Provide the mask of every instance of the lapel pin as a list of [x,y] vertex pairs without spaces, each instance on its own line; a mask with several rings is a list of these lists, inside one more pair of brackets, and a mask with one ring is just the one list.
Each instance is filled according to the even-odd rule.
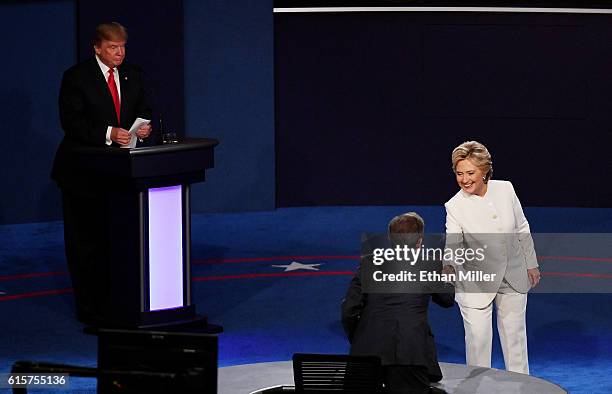
[[124,78],[124,80],[127,80],[128,79],[126,75]]

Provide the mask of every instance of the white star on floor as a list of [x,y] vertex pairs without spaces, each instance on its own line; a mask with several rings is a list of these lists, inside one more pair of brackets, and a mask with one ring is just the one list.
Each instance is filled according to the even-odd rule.
[[272,267],[285,268],[283,272],[299,270],[301,269],[306,270],[313,270],[318,272],[319,268],[315,268],[322,265],[323,264],[304,264],[294,261],[290,263],[292,264],[286,265],[272,265]]

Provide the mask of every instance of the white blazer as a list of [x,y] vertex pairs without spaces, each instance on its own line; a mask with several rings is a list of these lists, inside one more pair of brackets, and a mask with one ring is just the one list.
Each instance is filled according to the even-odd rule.
[[520,202],[511,183],[507,181],[490,180],[484,197],[470,194],[461,190],[445,204],[446,216],[447,247],[453,249],[460,247],[484,250],[484,261],[468,262],[459,265],[456,259],[445,259],[445,264],[453,264],[458,274],[462,271],[479,271],[496,274],[494,280],[489,282],[457,281],[456,301],[463,306],[474,308],[483,308],[491,302],[497,293],[504,278],[514,290],[520,293],[527,293],[531,287],[526,269],[538,267],[536,256],[528,222],[524,215]]

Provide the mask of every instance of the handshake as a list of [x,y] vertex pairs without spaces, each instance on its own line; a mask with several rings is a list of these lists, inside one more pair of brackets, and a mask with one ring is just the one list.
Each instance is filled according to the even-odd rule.
[[454,274],[456,273],[454,267],[451,265],[446,265],[443,267],[442,274],[448,275],[450,274]]

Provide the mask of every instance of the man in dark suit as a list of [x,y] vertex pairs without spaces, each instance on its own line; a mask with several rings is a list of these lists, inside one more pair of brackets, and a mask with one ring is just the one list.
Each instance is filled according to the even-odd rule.
[[[430,382],[437,382],[443,378],[438,362],[434,339],[428,320],[428,307],[430,298],[442,307],[451,307],[454,303],[454,287],[450,284],[439,284],[423,283],[395,289],[392,293],[374,292],[366,294],[362,286],[362,280],[369,280],[362,273],[370,275],[373,264],[373,254],[368,254],[362,257],[359,270],[353,278],[342,304],[342,323],[351,345],[350,354],[355,355],[372,355],[380,357],[383,368],[383,379],[387,393],[443,393],[443,390],[430,387]],[[423,241],[424,222],[418,214],[411,212],[391,219],[388,228],[388,245],[392,248],[398,245],[419,249]],[[404,265],[414,272],[426,268],[436,270],[441,269],[441,261],[427,267],[423,264]],[[386,262],[382,265],[389,264],[393,262]]]
[[[108,210],[121,210],[122,206],[109,206],[109,200],[103,182],[82,171],[70,161],[75,150],[85,146],[98,147],[128,145],[132,137],[128,131],[137,117],[151,120],[151,111],[146,104],[144,87],[140,68],[124,63],[127,33],[124,27],[117,22],[98,25],[92,42],[95,56],[68,69],[63,76],[59,98],[60,121],[65,134],[56,154],[51,176],[58,184],[62,192],[63,204],[64,233],[66,256],[75,295],[77,318],[84,323],[97,323],[104,318],[108,288],[108,267],[107,245],[111,242],[121,242],[121,234],[112,234],[108,224]],[[150,135],[151,125],[139,127],[135,135],[142,140]]]

